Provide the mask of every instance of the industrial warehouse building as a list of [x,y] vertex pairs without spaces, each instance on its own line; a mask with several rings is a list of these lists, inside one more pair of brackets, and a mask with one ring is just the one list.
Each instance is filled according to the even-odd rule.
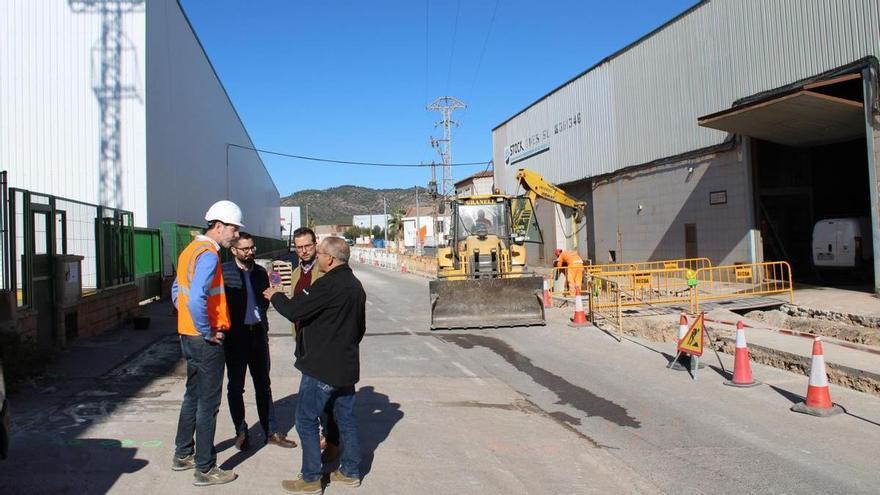
[[707,257],[716,265],[786,259],[792,266],[795,279],[808,280],[813,276],[812,228],[820,219],[859,218],[867,220],[859,239],[867,261],[865,272],[873,265],[875,291],[880,289],[880,253],[878,192],[880,172],[880,105],[878,101],[878,58],[880,54],[880,4],[874,0],[761,1],[713,0],[702,2],[550,92],[493,129],[494,184],[510,195],[517,193],[516,169],[531,168],[588,204],[587,219],[580,231],[571,232],[569,212],[541,201],[535,208],[546,239],[543,248],[529,248],[530,262],[546,263],[553,259],[553,248],[577,246],[582,255],[597,263]]
[[[190,23],[177,0],[9,0],[0,3],[0,146],[0,170],[6,171],[9,191],[8,215],[4,215],[3,288],[18,304],[13,319],[22,331],[34,333],[41,347],[50,347],[84,332],[99,332],[118,323],[143,296],[142,275],[172,276],[177,253],[204,224],[204,213],[215,200],[230,199],[242,206],[247,231],[279,244],[279,194]],[[66,279],[80,282],[83,297],[68,298],[56,284],[59,271],[53,265],[67,255],[82,256],[81,268],[61,267]],[[0,320],[7,320],[9,311],[3,310]]]

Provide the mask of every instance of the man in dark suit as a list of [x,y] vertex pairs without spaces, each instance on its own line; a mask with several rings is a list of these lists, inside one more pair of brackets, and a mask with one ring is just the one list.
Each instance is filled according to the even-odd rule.
[[270,359],[268,343],[268,321],[266,315],[268,303],[261,295],[270,285],[266,270],[254,262],[256,247],[251,235],[241,232],[231,248],[234,259],[222,264],[224,287],[230,314],[231,328],[227,334],[224,345],[228,380],[227,399],[233,423],[236,430],[235,446],[240,450],[249,449],[248,426],[245,420],[245,411],[243,397],[246,370],[250,369],[256,397],[258,415],[267,443],[287,448],[296,447],[296,443],[286,438],[285,434],[277,430],[270,380]]

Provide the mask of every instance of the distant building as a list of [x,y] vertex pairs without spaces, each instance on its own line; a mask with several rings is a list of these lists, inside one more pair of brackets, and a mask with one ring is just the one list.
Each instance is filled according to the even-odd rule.
[[403,235],[404,246],[409,247],[432,247],[444,244],[449,232],[449,216],[441,215],[434,216],[433,206],[422,206],[417,211],[415,207],[409,208],[403,218]]
[[281,237],[285,239],[289,239],[293,232],[302,226],[301,217],[301,208],[298,206],[280,206]]
[[353,225],[336,224],[334,225],[317,225],[314,229],[316,237],[319,242],[328,237],[343,237],[343,233]]
[[488,194],[492,194],[494,182],[494,172],[487,170],[472,175],[455,183],[455,193],[457,197],[466,196]]
[[377,226],[384,230],[392,215],[390,215],[379,213],[370,213],[372,214],[354,215],[352,221],[353,225],[360,228],[367,228],[371,229],[376,226]]

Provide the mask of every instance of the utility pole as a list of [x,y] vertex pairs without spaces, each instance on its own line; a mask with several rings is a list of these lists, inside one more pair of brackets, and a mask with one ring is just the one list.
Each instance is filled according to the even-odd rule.
[[418,186],[415,186],[416,208],[416,253],[420,255],[420,246],[421,242],[420,231],[420,212],[419,201]]
[[117,208],[125,206],[122,201],[121,147],[121,99],[126,98],[141,98],[138,92],[137,83],[123,84],[122,56],[124,50],[132,50],[122,45],[125,39],[122,29],[122,13],[139,11],[144,8],[145,0],[68,0],[69,7],[76,13],[99,13],[101,17],[101,39],[92,49],[92,65],[98,68],[99,74],[92,73],[92,88],[100,107],[99,179],[98,183],[99,205]]
[[387,196],[383,195],[383,210],[384,226],[385,224],[384,231],[384,240],[383,244],[387,249],[388,241],[388,225],[387,206],[386,197]]
[[305,214],[306,212],[305,219],[305,227],[307,228],[311,228],[309,224],[309,205],[307,202],[305,205]]
[[452,170],[452,126],[458,126],[459,124],[452,120],[452,112],[457,109],[463,109],[467,106],[456,98],[449,96],[442,96],[434,100],[426,109],[439,111],[442,116],[442,120],[435,123],[435,127],[443,125],[443,139],[431,138],[432,147],[437,148],[442,162],[440,189],[440,193],[444,199],[454,195],[454,182]]

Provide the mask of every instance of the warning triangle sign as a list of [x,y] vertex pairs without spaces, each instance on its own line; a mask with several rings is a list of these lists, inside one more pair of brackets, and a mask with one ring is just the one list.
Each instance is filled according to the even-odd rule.
[[704,317],[704,313],[701,313],[696,319],[685,335],[681,339],[678,344],[677,350],[693,356],[702,356],[703,351]]

